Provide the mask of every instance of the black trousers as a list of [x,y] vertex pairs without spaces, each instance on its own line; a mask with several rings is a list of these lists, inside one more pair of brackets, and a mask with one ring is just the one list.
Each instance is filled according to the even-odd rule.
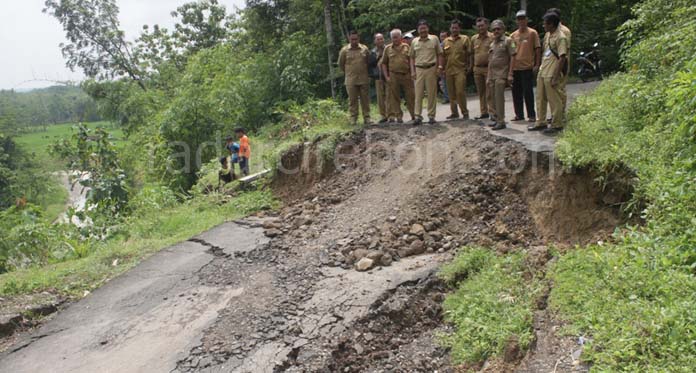
[[527,115],[528,118],[536,118],[534,91],[533,93],[534,75],[533,70],[527,70],[513,71],[513,82],[512,91],[515,115],[519,118],[525,118],[523,103],[526,105]]

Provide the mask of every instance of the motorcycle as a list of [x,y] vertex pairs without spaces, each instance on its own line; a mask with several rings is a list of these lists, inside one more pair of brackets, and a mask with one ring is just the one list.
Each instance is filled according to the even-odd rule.
[[587,82],[591,77],[596,76],[599,81],[603,79],[601,68],[602,62],[599,56],[599,43],[594,43],[591,51],[587,52],[581,51],[577,59],[578,69],[578,75],[583,82]]

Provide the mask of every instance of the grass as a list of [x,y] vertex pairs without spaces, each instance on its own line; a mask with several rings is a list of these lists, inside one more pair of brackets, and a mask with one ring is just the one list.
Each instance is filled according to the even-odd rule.
[[513,338],[517,340],[522,350],[527,350],[534,337],[532,326],[534,303],[540,292],[540,283],[536,278],[526,282],[523,277],[524,265],[524,254],[518,253],[498,257],[491,249],[466,247],[462,249],[453,261],[441,269],[439,276],[449,283],[456,286],[456,290],[445,299],[444,306],[446,320],[456,326],[456,331],[451,335],[443,336],[444,343],[451,348],[452,357],[455,363],[472,365],[502,354],[507,343]]
[[[84,291],[96,288],[109,279],[131,268],[150,255],[165,247],[192,237],[225,221],[234,220],[259,209],[276,207],[276,203],[270,191],[245,192],[230,200],[220,201],[224,196],[203,194],[201,187],[193,198],[182,204],[157,205],[157,191],[152,199],[147,195],[142,198],[134,197],[139,201],[135,212],[121,229],[123,233],[105,242],[94,244],[83,258],[16,271],[0,275],[0,295],[7,296],[45,291],[52,291],[78,298]],[[333,145],[337,138],[356,129],[348,124],[348,118],[338,105],[329,101],[322,101],[301,107],[293,107],[279,124],[266,127],[261,133],[250,137],[252,147],[251,172],[259,171],[264,168],[273,168],[282,151],[297,143],[319,139],[330,140]],[[40,136],[28,133],[21,141],[23,146],[34,147],[59,137],[70,135],[69,126],[63,126],[62,130]],[[197,187],[207,184],[217,185],[218,160],[212,160],[202,171],[202,177]]]
[[[17,136],[14,139],[20,147],[32,156],[35,167],[25,172],[32,172],[36,182],[47,183],[47,192],[41,195],[37,201],[30,201],[41,206],[47,220],[52,221],[64,212],[68,197],[68,193],[59,181],[53,174],[66,168],[65,162],[50,155],[50,149],[59,139],[69,139],[75,132],[71,123],[48,125],[46,131],[27,132]],[[124,135],[121,130],[113,128],[109,122],[101,121],[84,124],[89,128],[106,127],[114,137],[116,144],[123,143]]]
[[562,256],[552,274],[552,279],[555,285],[550,295],[550,306],[572,322],[568,332],[574,335],[588,335],[592,338],[582,358],[591,363],[594,371],[659,372],[693,372],[696,367],[696,357],[694,353],[696,337],[696,282],[691,274],[661,263],[659,252],[651,248],[629,247],[619,245],[599,246],[593,245]]
[[11,272],[0,275],[0,295],[8,296],[46,291],[50,291],[71,297],[81,297],[85,291],[90,291],[100,286],[111,278],[130,269],[152,254],[165,247],[189,238],[224,222],[240,218],[252,212],[275,207],[277,204],[270,191],[254,191],[244,193],[222,204],[220,198],[215,196],[201,197],[164,209],[154,209],[140,214],[128,222],[126,227],[127,235],[121,235],[107,241],[95,244],[92,248],[93,252],[84,258]]
[[[566,166],[591,167],[608,176],[615,168],[628,168],[635,176],[635,191],[630,206],[645,221],[641,227],[630,227],[618,235],[614,243],[583,247],[561,256],[551,274],[554,284],[548,304],[569,322],[568,332],[590,337],[591,342],[582,357],[592,364],[592,371],[643,372],[696,372],[696,143],[693,138],[696,133],[696,63],[691,52],[696,42],[693,34],[680,29],[678,35],[689,35],[678,46],[666,48],[672,53],[684,53],[689,63],[664,63],[664,53],[654,53],[654,46],[674,35],[651,32],[639,42],[646,48],[628,51],[638,54],[633,71],[616,75],[604,81],[594,92],[581,98],[571,107],[568,126],[558,143],[557,154]],[[657,10],[650,1],[650,11],[641,14],[659,14],[679,19],[681,11],[671,15],[679,9],[673,2],[664,2],[665,9]],[[692,22],[690,28],[696,28],[696,23]]]
[[[75,123],[66,123],[64,124],[48,125],[46,131],[28,132],[17,136],[13,139],[27,152],[33,155],[39,168],[47,172],[61,171],[65,169],[65,165],[63,161],[55,158],[49,154],[50,147],[59,140],[64,139],[69,139],[75,132],[74,127]],[[123,142],[125,138],[123,132],[119,129],[114,128],[109,122],[104,121],[96,122],[84,123],[84,125],[91,129],[99,127],[107,128],[114,138],[117,145]]]

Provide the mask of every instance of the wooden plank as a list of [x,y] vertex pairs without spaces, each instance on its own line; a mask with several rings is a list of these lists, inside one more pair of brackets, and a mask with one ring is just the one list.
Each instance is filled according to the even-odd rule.
[[247,183],[258,179],[263,176],[267,174],[271,171],[270,169],[266,169],[264,170],[259,172],[245,177],[238,179],[242,183]]

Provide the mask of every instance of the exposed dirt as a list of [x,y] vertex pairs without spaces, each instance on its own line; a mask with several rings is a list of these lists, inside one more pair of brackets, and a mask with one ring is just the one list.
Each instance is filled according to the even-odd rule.
[[[213,258],[193,274],[190,280],[205,289],[235,289],[235,295],[218,311],[214,322],[206,328],[199,343],[177,362],[175,372],[201,371],[242,372],[302,371],[351,372],[374,371],[455,371],[446,348],[441,347],[437,335],[449,331],[442,321],[441,303],[448,290],[436,279],[435,272],[461,245],[483,245],[502,253],[527,249],[530,271],[543,271],[549,259],[548,244],[567,245],[597,239],[612,231],[620,220],[618,206],[624,197],[607,197],[586,172],[564,173],[554,160],[543,154],[531,152],[515,142],[489,134],[472,121],[421,127],[377,127],[352,135],[339,145],[332,159],[324,157],[319,143],[301,145],[289,151],[282,164],[289,173],[278,173],[272,186],[286,200],[284,209],[239,222],[234,229],[224,225],[191,240],[188,244],[204,247]],[[510,346],[510,358],[481,366],[485,371],[546,369],[575,342],[547,332],[557,324],[547,312],[542,299],[535,322],[538,338],[536,351],[526,355]],[[257,232],[246,241],[241,225]],[[258,240],[260,226],[269,240]],[[198,296],[193,289],[182,302]],[[568,365],[560,363],[554,367],[561,371]]]
[[[404,128],[375,128],[356,134],[341,144],[331,162],[322,158],[319,144],[306,144],[291,150],[282,165],[293,173],[276,175],[276,191],[285,198],[286,206],[278,214],[264,215],[261,223],[271,240],[267,246],[237,256],[221,256],[201,273],[202,280],[213,285],[244,285],[254,297],[239,300],[225,310],[187,359],[180,362],[178,371],[218,370],[223,371],[454,371],[447,349],[440,347],[436,334],[448,332],[442,321],[441,302],[447,290],[432,275],[440,263],[452,258],[451,250],[469,244],[493,247],[501,253],[554,243],[563,245],[585,242],[610,233],[619,221],[618,207],[606,204],[591,175],[580,173],[567,174],[548,156],[530,152],[515,142],[493,136],[469,121],[447,126]],[[544,256],[530,256],[530,266],[539,271],[551,257],[546,249]],[[541,332],[548,329],[543,310],[537,320]],[[521,351],[513,362],[502,363],[513,369],[525,353]],[[554,344],[540,332],[540,346]]]

